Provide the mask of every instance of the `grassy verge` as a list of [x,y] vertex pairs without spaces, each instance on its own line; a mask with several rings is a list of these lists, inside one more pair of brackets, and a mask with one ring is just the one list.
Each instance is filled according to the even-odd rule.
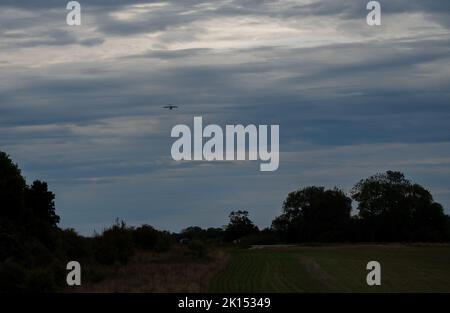
[[99,282],[92,282],[84,284],[75,290],[71,289],[70,291],[102,293],[103,292],[197,292],[204,291],[207,287],[208,283],[217,272],[223,268],[229,257],[228,251],[216,249],[209,252],[207,256],[201,258],[194,254],[185,247],[176,247],[167,252],[159,253],[139,251],[134,255],[126,265],[115,267],[102,267],[102,272],[109,272],[110,274]]

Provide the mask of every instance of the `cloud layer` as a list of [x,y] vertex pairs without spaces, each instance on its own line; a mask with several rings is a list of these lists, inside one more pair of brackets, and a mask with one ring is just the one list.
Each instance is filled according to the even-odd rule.
[[[312,184],[349,188],[361,178],[388,169],[402,170],[409,177],[429,187],[438,200],[450,209],[450,125],[449,89],[450,83],[450,6],[449,1],[382,1],[383,24],[380,28],[366,25],[366,1],[336,0],[332,1],[290,0],[167,1],[163,2],[100,0],[82,1],[82,27],[65,26],[65,1],[8,1],[0,0],[0,149],[9,153],[20,164],[29,180],[39,178],[47,180],[57,195],[57,208],[64,224],[88,234],[109,224],[117,217],[138,224],[146,222],[162,228],[177,230],[190,225],[219,226],[226,222],[227,213],[233,209],[248,209],[259,225],[266,226],[279,211],[283,199],[290,190]],[[177,123],[191,124],[195,115],[203,116],[205,123],[232,124],[280,124],[281,158],[279,171],[270,174],[258,172],[258,163],[174,163],[170,156],[170,129]],[[161,107],[169,102],[181,105],[178,111],[164,111]]]

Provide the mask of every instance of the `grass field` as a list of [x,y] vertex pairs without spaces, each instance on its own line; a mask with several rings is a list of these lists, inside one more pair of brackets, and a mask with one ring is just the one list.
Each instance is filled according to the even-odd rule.
[[[210,282],[209,287],[209,292],[450,292],[450,246],[403,246],[399,245],[359,246],[351,246],[313,247],[268,247],[248,250],[244,249],[234,251],[230,260],[223,270],[214,276]],[[380,262],[382,273],[382,285],[373,287],[366,285],[367,263],[373,260]]]

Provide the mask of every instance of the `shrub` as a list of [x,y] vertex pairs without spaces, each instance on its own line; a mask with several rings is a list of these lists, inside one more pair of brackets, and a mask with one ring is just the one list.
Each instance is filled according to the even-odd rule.
[[164,232],[159,232],[158,240],[154,249],[157,252],[163,252],[169,250],[171,246],[172,246],[174,242],[173,238],[170,234],[169,232],[163,231]]
[[0,262],[4,261],[9,258],[13,256],[20,258],[25,252],[23,246],[24,239],[13,223],[6,219],[0,218]]
[[195,256],[199,258],[203,258],[207,256],[208,252],[208,247],[203,241],[197,240],[193,240],[188,246],[189,250],[192,251]]
[[133,241],[137,247],[147,250],[154,250],[158,242],[160,236],[159,231],[155,230],[152,226],[146,225],[141,225],[143,226],[137,228],[133,230]]
[[25,268],[21,265],[12,259],[8,259],[0,264],[0,292],[17,292],[23,290],[25,280],[26,276]]
[[94,253],[97,261],[102,264],[111,265],[117,262],[123,264],[127,263],[129,257],[134,254],[134,249],[131,230],[127,228],[125,223],[116,221],[116,223],[110,228],[104,230],[102,234],[94,239]]
[[28,292],[49,292],[53,291],[57,288],[55,280],[54,272],[49,268],[36,268],[29,271],[27,276],[25,290]]
[[276,244],[281,242],[281,239],[274,232],[262,231],[261,232],[249,235],[242,238],[240,240],[239,244],[243,247],[248,247],[254,245],[267,245]]
[[27,252],[26,257],[23,259],[29,264],[33,264],[31,265],[40,267],[46,266],[51,263],[54,257],[49,249],[40,241],[34,238],[30,238],[25,244],[25,249]]
[[56,251],[61,259],[70,260],[78,260],[89,256],[91,252],[90,249],[89,242],[90,240],[79,235],[72,229],[65,229],[57,232]]

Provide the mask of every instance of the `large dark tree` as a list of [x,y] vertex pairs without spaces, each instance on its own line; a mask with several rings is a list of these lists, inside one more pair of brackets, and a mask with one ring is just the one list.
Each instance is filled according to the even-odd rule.
[[258,232],[258,227],[254,225],[254,223],[250,220],[248,211],[243,211],[239,210],[237,211],[233,211],[229,216],[230,220],[229,224],[225,227],[225,240],[230,241],[236,240],[248,235]]
[[31,224],[42,224],[48,227],[55,228],[59,221],[59,217],[55,212],[55,206],[54,202],[55,196],[48,188],[47,183],[36,180],[31,186],[27,186],[26,182],[17,165],[13,163],[9,156],[3,152],[0,152],[0,218],[7,219],[18,225],[28,226]]
[[37,238],[49,247],[53,246],[54,242],[54,231],[58,229],[57,225],[60,219],[58,215],[56,215],[54,201],[55,197],[54,193],[48,190],[48,186],[46,182],[38,181],[34,181],[32,185],[27,188],[25,194],[25,206],[27,214],[27,218],[22,222],[26,227],[27,233]]
[[304,188],[289,194],[283,205],[283,214],[275,219],[272,224],[272,228],[277,232],[285,235],[286,239],[290,241],[338,241],[344,239],[346,230],[351,217],[351,199],[346,196],[344,192],[338,189],[327,189],[313,186]]
[[374,241],[418,241],[416,240],[435,241],[444,240],[446,236],[446,218],[442,206],[434,201],[430,192],[420,185],[410,182],[401,172],[387,171],[389,172],[375,175],[361,181],[355,185],[352,191],[352,196],[354,200],[358,201],[359,216],[363,222],[366,233],[368,239]]
[[17,238],[20,236],[31,236],[38,239],[47,245],[52,244],[52,232],[57,229],[57,224],[59,221],[59,217],[55,212],[55,206],[54,202],[55,196],[48,188],[47,183],[40,181],[35,181],[31,186],[27,186],[25,180],[16,164],[15,165],[7,154],[0,152],[0,222],[1,236],[0,241],[5,242],[13,242],[11,238]]
[[55,212],[55,205],[54,201],[55,197],[54,193],[48,190],[48,186],[46,182],[37,180],[28,188],[27,188],[25,200],[26,207],[30,209],[34,220],[53,228],[55,228],[59,222],[60,218]]
[[24,196],[26,189],[26,183],[24,178],[22,177],[21,172],[17,165],[13,163],[9,156],[5,153],[0,151],[0,219],[6,219],[17,222],[25,217],[25,209]]

